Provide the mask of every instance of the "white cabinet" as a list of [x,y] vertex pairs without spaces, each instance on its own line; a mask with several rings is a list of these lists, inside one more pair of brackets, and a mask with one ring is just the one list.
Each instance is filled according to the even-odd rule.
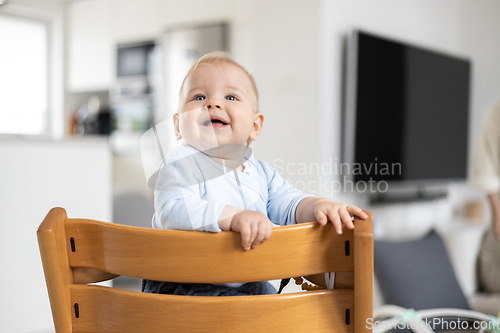
[[68,88],[70,92],[79,92],[88,91],[107,90],[111,87],[115,73],[115,45],[111,27],[111,20],[112,12],[109,0],[88,0],[86,1],[73,2],[68,5],[67,15],[69,28],[67,41],[68,49]]
[[70,93],[108,90],[113,87],[116,71],[116,44],[155,40],[169,27],[181,25],[203,24],[219,22],[228,17],[235,17],[242,22],[244,17],[248,17],[247,9],[249,1],[239,1],[234,3],[227,0],[120,0],[87,0],[83,1],[68,1],[66,15],[68,31],[66,40],[68,65],[67,88]]
[[134,1],[130,0],[87,0],[69,3],[67,12],[68,26],[67,42],[69,63],[68,88],[70,92],[80,92],[104,90],[108,90],[112,87],[116,73],[116,46],[120,43],[154,40],[160,35],[166,23],[162,12],[165,8],[159,5],[157,0]]
[[165,18],[164,11],[160,5],[165,6],[165,1],[151,0],[143,0],[139,1],[133,0],[110,0],[113,15],[109,18],[112,24],[112,33],[117,43],[128,42],[136,42],[148,40],[152,40],[158,37],[164,28],[167,22]]
[[[105,221],[112,221],[112,184],[111,173],[112,161],[108,142],[101,138],[58,141],[28,140],[0,141],[0,155],[2,159],[0,178],[0,220],[2,224],[2,231],[0,235],[0,266],[4,273],[0,275],[0,283],[3,287],[0,302],[1,317],[0,332],[54,332],[48,296],[35,232],[45,216],[52,207],[62,207],[66,209],[69,217],[90,218]],[[25,317],[29,310],[29,320]]]

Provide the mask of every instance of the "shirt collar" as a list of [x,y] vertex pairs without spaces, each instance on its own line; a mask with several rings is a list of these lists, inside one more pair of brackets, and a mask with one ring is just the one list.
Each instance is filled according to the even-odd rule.
[[[243,174],[253,175],[254,171],[254,167],[252,163],[249,163],[249,160],[254,160],[254,157],[253,150],[249,147],[248,146],[244,156],[242,164],[244,168]],[[228,171],[232,171],[233,169],[226,168],[222,165],[215,161],[207,155],[193,147],[184,142],[181,144],[193,151],[193,153],[197,154],[202,157],[213,165],[219,169],[223,170],[225,169]]]

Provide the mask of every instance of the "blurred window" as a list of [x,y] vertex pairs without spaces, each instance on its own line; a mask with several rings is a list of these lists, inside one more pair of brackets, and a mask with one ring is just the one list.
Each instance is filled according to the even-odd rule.
[[34,20],[4,15],[0,15],[0,133],[30,135],[40,135],[47,132],[48,116],[48,34],[46,23]]

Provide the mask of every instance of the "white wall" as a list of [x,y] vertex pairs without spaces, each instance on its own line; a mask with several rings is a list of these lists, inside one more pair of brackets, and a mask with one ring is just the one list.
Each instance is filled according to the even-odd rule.
[[54,207],[64,207],[69,217],[80,217],[111,221],[111,158],[107,141],[101,139],[93,141],[69,141],[59,142],[37,141],[0,141],[0,223],[1,227],[0,240],[0,266],[2,270],[0,277],[0,331],[16,333],[53,331],[53,324],[37,241],[36,230],[49,210]]
[[[300,162],[316,162],[320,156],[320,140],[321,136],[318,132],[318,126],[322,121],[319,101],[319,71],[318,62],[320,54],[320,23],[319,18],[320,2],[299,0],[287,1],[272,0],[273,1],[255,1],[253,24],[255,44],[255,69],[254,74],[260,94],[260,108],[265,117],[262,136],[252,144],[256,158],[264,159],[271,165],[285,165],[289,163],[295,165]],[[291,180],[309,181],[315,178],[309,174],[301,177],[288,174]]]

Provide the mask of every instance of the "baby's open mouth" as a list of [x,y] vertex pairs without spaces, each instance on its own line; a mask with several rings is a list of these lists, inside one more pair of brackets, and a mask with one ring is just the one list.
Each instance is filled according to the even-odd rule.
[[205,126],[213,126],[218,127],[228,125],[229,123],[225,121],[221,118],[216,116],[213,116],[203,121],[202,125]]

